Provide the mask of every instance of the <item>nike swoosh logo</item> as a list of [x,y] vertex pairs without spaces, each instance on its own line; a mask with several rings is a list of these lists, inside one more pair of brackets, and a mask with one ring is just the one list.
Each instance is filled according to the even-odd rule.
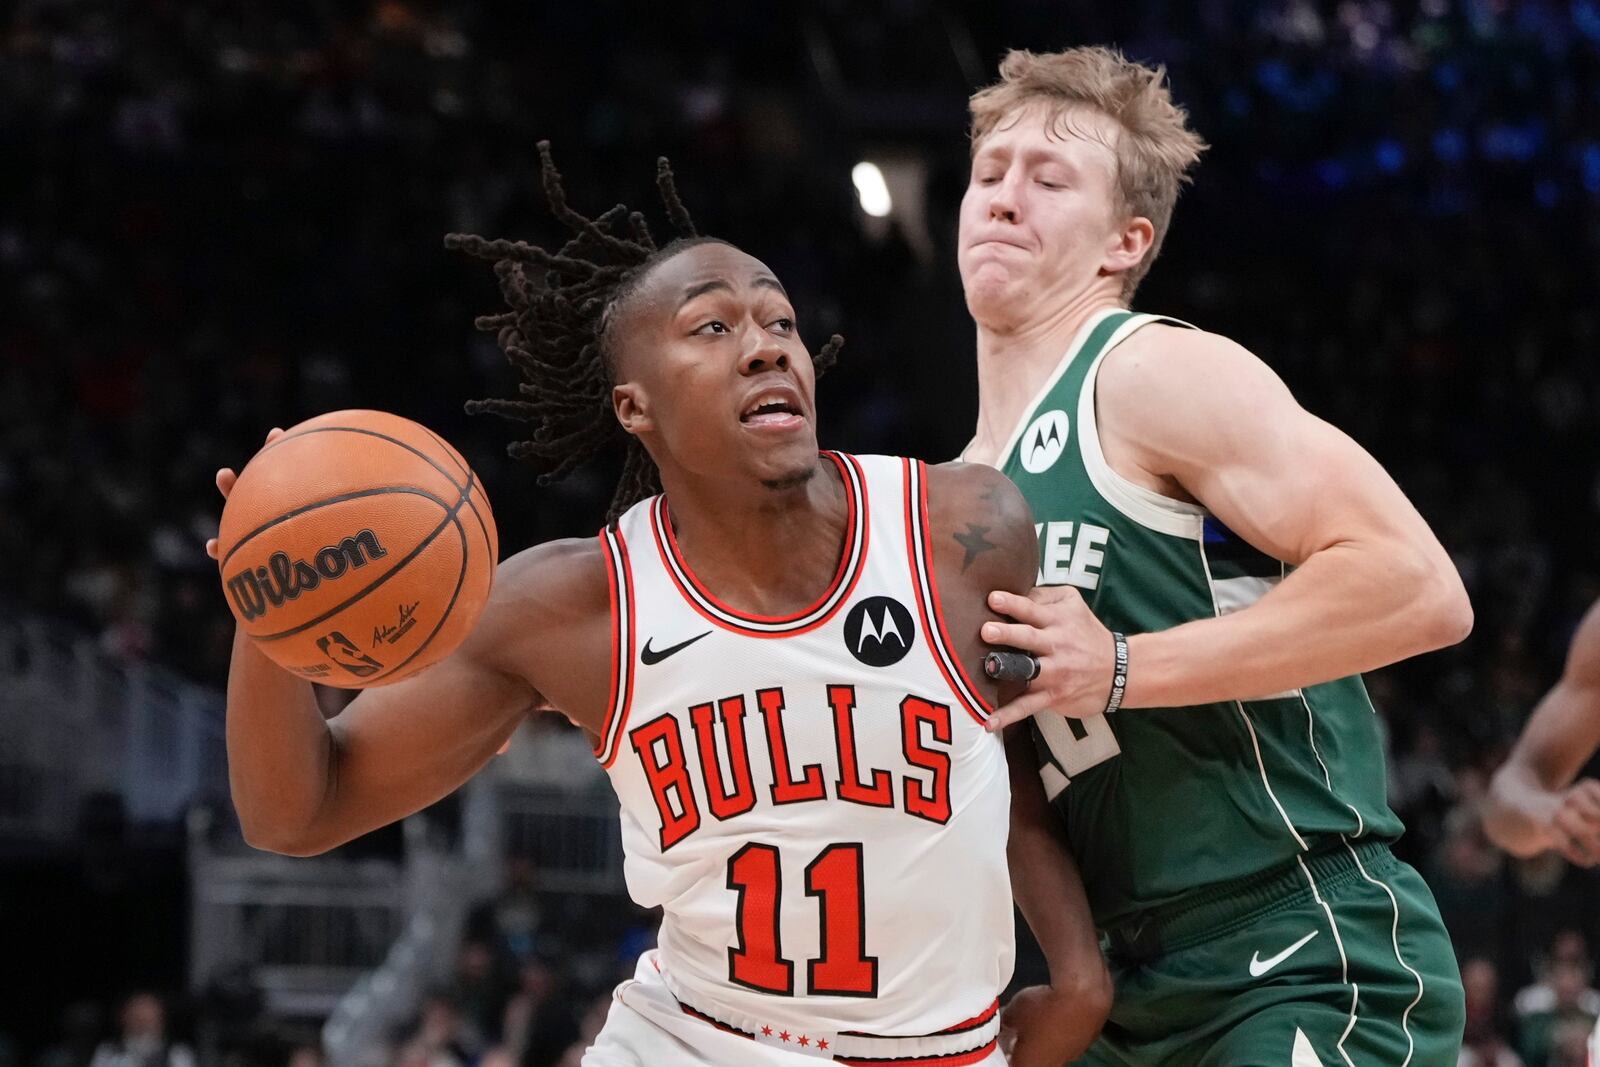
[[640,660],[645,665],[655,665],[708,635],[713,631],[707,631],[674,645],[658,650],[652,650],[648,637],[640,654]]
[[1259,952],[1253,953],[1249,965],[1249,972],[1252,977],[1259,977],[1271,970],[1301,948],[1316,936],[1318,932],[1314,930],[1275,955],[1265,960],[1259,959]]

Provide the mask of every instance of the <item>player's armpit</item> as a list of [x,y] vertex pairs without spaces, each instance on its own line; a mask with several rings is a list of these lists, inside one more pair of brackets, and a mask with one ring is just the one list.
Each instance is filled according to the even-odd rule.
[[948,632],[967,671],[997,707],[1022,692],[1022,684],[999,686],[984,675],[981,662],[988,649],[979,636],[981,625],[999,618],[988,605],[988,594],[997,589],[1025,596],[1033,587],[1038,565],[1038,549],[1031,510],[1017,487],[1002,474],[984,465],[955,462],[927,467],[929,531],[943,615]]

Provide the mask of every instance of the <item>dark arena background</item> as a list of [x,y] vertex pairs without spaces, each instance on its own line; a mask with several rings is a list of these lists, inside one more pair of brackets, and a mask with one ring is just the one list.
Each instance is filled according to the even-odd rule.
[[[1167,67],[1176,96],[1210,144],[1138,303],[1233,337],[1265,358],[1306,407],[1353,435],[1392,472],[1452,552],[1477,609],[1468,641],[1367,678],[1389,738],[1389,798],[1409,828],[1395,850],[1426,874],[1467,974],[1470,1063],[1573,1064],[1600,1004],[1591,965],[1600,944],[1600,880],[1552,855],[1517,862],[1489,845],[1478,814],[1488,778],[1559,667],[1575,623],[1600,587],[1600,5],[1592,0],[1259,0],[730,3],[239,2],[12,0],[0,26],[0,1067],[123,1067],[117,1038],[163,1013],[171,1065],[571,1066],[655,925],[621,889],[615,801],[582,736],[553,715],[530,721],[491,768],[429,811],[314,860],[272,856],[244,846],[228,798],[221,695],[234,626],[202,542],[217,529],[216,468],[246,461],[269,429],[342,407],[381,408],[425,423],[459,446],[486,482],[506,549],[597,530],[621,463],[613,454],[546,490],[503,452],[518,426],[463,415],[464,399],[508,393],[514,376],[472,317],[498,307],[490,271],[441,247],[450,230],[546,241],[560,236],[539,194],[536,140],[551,139],[575,206],[594,214],[620,200],[655,211],[654,158],[668,154],[700,230],[732,239],[769,263],[791,291],[813,352],[835,331],[848,343],[819,392],[824,444],[850,450],[952,458],[975,423],[974,339],[954,265],[955,209],[967,180],[966,95],[992,80],[1004,50],[1104,43]],[[1025,945],[1017,981],[1040,981],[1043,961]],[[1555,960],[1581,963],[1580,989],[1553,979]]]

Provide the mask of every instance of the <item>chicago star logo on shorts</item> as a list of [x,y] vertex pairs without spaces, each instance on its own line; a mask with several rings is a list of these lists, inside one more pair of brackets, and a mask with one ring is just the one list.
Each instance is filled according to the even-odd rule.
[[865,598],[851,609],[845,620],[844,635],[845,645],[857,660],[869,666],[885,667],[895,664],[905,657],[915,640],[915,627],[909,610],[895,599],[882,596]]
[[1067,414],[1059,409],[1052,409],[1036,417],[1024,433],[1019,444],[1020,459],[1025,471],[1039,475],[1049,469],[1059,458],[1065,446],[1070,424]]

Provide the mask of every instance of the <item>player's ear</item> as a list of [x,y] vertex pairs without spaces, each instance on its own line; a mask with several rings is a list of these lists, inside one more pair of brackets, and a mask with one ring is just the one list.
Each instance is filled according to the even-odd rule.
[[1133,216],[1125,220],[1121,228],[1108,238],[1103,268],[1106,273],[1119,273],[1135,266],[1148,254],[1154,238],[1154,228],[1149,219],[1142,216]]
[[613,408],[619,422],[625,431],[635,436],[654,428],[648,398],[639,382],[627,382],[613,386],[612,395]]

